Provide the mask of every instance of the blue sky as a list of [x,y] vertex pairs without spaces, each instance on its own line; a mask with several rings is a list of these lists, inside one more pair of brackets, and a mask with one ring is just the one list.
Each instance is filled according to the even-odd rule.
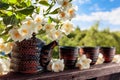
[[91,26],[92,25],[97,21],[100,21],[100,27],[99,25],[100,30],[104,29],[109,27],[111,31],[120,31],[120,0],[73,0],[73,4],[74,4],[77,11],[76,14],[76,18],[73,19],[73,23],[77,26],[79,26],[82,30],[85,29],[89,29]]

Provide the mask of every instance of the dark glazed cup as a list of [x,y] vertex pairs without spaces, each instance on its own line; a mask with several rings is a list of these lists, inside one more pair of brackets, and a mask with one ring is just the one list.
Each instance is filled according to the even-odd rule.
[[105,61],[103,62],[108,63],[112,61],[115,54],[116,48],[114,47],[101,47],[100,49],[100,53],[102,53],[105,60]]
[[93,61],[89,64],[94,65],[95,64],[98,58],[99,52],[99,47],[81,47],[81,48],[83,52],[82,54],[84,54],[88,57],[86,58],[89,58]]
[[70,69],[75,68],[75,65],[77,61],[78,55],[78,48],[76,47],[64,46],[60,46],[59,49],[60,54],[59,55],[60,59],[64,59],[64,63],[66,68]]

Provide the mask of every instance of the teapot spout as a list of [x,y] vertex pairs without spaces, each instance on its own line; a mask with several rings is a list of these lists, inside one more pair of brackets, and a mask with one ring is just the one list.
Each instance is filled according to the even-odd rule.
[[50,61],[52,57],[52,51],[54,47],[58,45],[58,42],[56,41],[54,41],[52,42],[47,45],[43,46],[41,51],[40,58],[40,65],[44,68],[46,69],[48,64],[49,64]]
[[47,48],[52,49],[59,44],[58,43],[57,41],[53,41],[47,45],[46,46]]

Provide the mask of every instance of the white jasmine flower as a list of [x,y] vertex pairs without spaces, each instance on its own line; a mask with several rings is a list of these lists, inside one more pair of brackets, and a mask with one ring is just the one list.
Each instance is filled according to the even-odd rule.
[[0,75],[3,75],[4,73],[4,68],[5,64],[4,66],[0,61]]
[[64,60],[62,59],[63,60],[59,60],[60,64],[60,65],[59,68],[60,66],[59,70],[62,71],[64,70],[65,65],[64,64]]
[[81,55],[81,56],[78,60],[76,64],[76,67],[79,67],[80,71],[82,69],[86,69],[90,68],[90,64],[92,60],[87,58],[86,55]]
[[71,19],[75,17],[76,16],[75,11],[75,9],[74,8],[70,8],[69,10],[68,8],[68,13],[67,11],[69,19]]
[[56,30],[54,34],[55,40],[58,39],[60,39],[62,36],[62,32],[60,30]]
[[10,30],[9,33],[11,37],[14,41],[19,41],[19,42],[23,40],[23,38],[20,34],[17,29],[14,28]]
[[115,55],[112,61],[112,62],[119,63],[120,63],[120,55]]
[[0,51],[2,51],[6,53],[7,54],[11,52],[14,44],[12,43],[14,42],[10,42],[6,43],[0,44]]
[[35,29],[29,28],[27,26],[23,26],[19,28],[18,31],[21,36],[25,39],[28,39],[32,37],[32,32],[33,34],[34,30]]
[[55,30],[55,26],[57,26],[53,23],[49,23],[51,24],[45,24],[44,29],[44,31],[45,29],[47,33],[48,32],[52,30]]
[[0,38],[0,51],[3,51],[5,48],[4,42],[3,38]]
[[4,39],[2,38],[0,38],[0,44],[4,43]]
[[62,5],[64,0],[56,0],[59,5]]
[[52,70],[55,72],[59,72],[59,63],[55,62],[57,63],[53,63],[52,66]]
[[90,64],[91,60],[89,59],[84,59],[86,60],[82,60],[81,66],[79,67],[81,70],[84,69],[89,69],[90,68]]
[[48,0],[41,0],[39,1],[44,1],[48,2]]
[[62,5],[64,7],[66,7],[70,5],[70,4],[69,0],[63,0]]
[[83,60],[87,58],[86,55],[80,55],[79,59]]
[[42,29],[43,29],[43,26],[41,24],[37,23],[35,24],[35,28],[34,32],[37,33]]
[[27,35],[29,33],[29,29],[24,27],[20,27],[22,28],[18,29],[19,33],[23,36]]
[[59,40],[62,36],[62,32],[59,30],[50,30],[52,31],[48,32],[48,37],[53,40]]
[[5,47],[4,43],[0,43],[0,51],[4,51]]
[[7,72],[9,72],[10,68],[10,59],[8,58],[6,59],[2,59],[2,60],[6,66],[6,69],[4,66],[4,71]]
[[101,64],[105,61],[103,57],[103,54],[99,53],[99,54],[96,64]]
[[22,24],[24,24],[28,21],[32,21],[33,19],[32,18],[27,16],[25,20],[22,21]]
[[101,53],[100,52],[98,58],[103,58],[103,54]]
[[0,59],[0,75],[3,75],[8,73],[10,69],[9,70],[10,64],[10,59],[6,59],[2,58],[4,59]]
[[48,65],[47,68],[47,70],[52,71],[52,67],[53,61],[51,60]]
[[52,67],[52,71],[57,72],[65,70],[64,69],[64,63],[63,58],[61,61],[60,59],[58,60],[54,62],[53,61]]
[[47,37],[51,39],[52,40],[54,40],[54,33],[52,32],[48,32],[47,35]]
[[37,23],[42,24],[43,20],[43,16],[37,15],[36,16],[34,20],[36,24]]
[[26,27],[30,30],[34,31],[34,27],[35,23],[30,17],[30,19],[26,19],[25,22],[23,22],[21,27]]
[[68,1],[70,0],[56,0],[58,4],[62,6],[62,7],[66,9],[72,6],[72,4]]
[[62,31],[67,35],[73,31],[74,31],[74,29],[73,24],[68,21],[67,21],[65,22],[64,22],[63,26],[61,28]]
[[43,17],[39,15],[36,16],[34,22],[35,20],[35,27],[34,25],[35,31],[33,32],[38,33],[39,31],[40,30],[43,28],[42,25],[43,21],[44,23],[43,18]]
[[13,48],[14,44],[13,42],[8,42],[10,43],[6,43],[4,48],[6,48],[2,50],[7,54],[11,52]]
[[59,11],[59,18],[63,20],[67,20],[68,18],[67,13],[64,11]]

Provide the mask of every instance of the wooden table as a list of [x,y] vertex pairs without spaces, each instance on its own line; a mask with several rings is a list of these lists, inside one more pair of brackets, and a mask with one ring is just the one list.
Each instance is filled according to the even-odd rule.
[[112,63],[105,63],[103,64],[90,66],[92,67],[89,69],[83,70],[75,69],[65,70],[62,72],[57,73],[53,72],[45,72],[34,74],[28,74],[12,73],[8,73],[7,75],[1,76],[0,75],[0,80],[120,80],[120,64]]

